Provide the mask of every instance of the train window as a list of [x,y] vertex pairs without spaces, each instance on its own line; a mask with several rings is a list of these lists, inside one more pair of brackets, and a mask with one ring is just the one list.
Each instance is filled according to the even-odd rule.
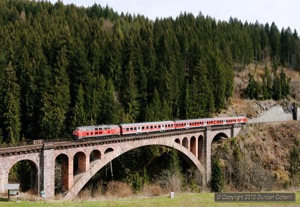
[[146,129],[149,129],[149,126],[146,126]]
[[131,130],[133,130],[132,126],[130,129]]
[[150,126],[150,129],[154,128],[152,127],[154,126]]
[[129,131],[129,128],[126,128],[126,131]]
[[142,129],[143,131],[145,127],[143,125]]
[[134,131],[135,130],[138,128],[134,127]]
[[87,132],[87,135],[89,135],[89,132]]
[[158,125],[158,128],[161,128],[161,125]]

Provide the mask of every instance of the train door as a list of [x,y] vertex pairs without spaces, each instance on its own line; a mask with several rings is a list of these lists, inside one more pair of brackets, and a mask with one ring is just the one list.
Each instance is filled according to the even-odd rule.
[[165,131],[165,125],[163,123],[161,126],[161,131]]
[[137,134],[142,133],[141,128],[139,125],[137,128]]
[[186,128],[189,128],[189,122],[186,123]]

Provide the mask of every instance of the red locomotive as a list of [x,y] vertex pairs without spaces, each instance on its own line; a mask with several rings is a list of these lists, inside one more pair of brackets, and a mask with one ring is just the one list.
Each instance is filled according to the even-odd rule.
[[84,126],[78,127],[72,132],[76,139],[79,139],[93,137],[100,137],[116,135],[125,135],[145,133],[158,132],[162,132],[170,130],[176,130],[192,128],[201,127],[221,125],[242,124],[246,124],[248,119],[244,116],[239,116],[237,117],[221,117],[215,118],[193,119],[187,120],[167,121],[153,122],[135,123],[115,125]]
[[73,135],[78,139],[93,137],[99,137],[113,135],[120,135],[120,127],[117,125],[101,125],[97,126],[84,126],[78,127],[73,131]]

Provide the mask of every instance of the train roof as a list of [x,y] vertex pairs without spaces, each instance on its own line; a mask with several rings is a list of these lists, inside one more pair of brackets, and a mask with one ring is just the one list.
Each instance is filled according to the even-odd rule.
[[203,121],[207,121],[214,120],[214,118],[204,118],[200,119],[195,119],[181,120],[177,120],[174,122],[192,122]]
[[120,126],[116,125],[92,125],[90,126],[83,126],[77,127],[78,129],[89,128],[101,128],[105,127],[110,128],[115,128]]
[[236,119],[243,119],[247,117],[245,116],[233,116],[231,117],[216,117],[215,119],[219,120],[223,120],[223,119],[227,120]]
[[233,117],[222,117],[206,118],[193,119],[183,120],[177,120],[174,122],[193,122],[204,121],[219,120],[225,120],[223,119],[228,120],[242,118],[247,118],[244,116],[237,116]]
[[174,124],[174,121],[161,121],[157,122],[146,122],[136,123],[120,124],[121,127],[126,127],[135,126],[144,125],[148,125],[155,124],[153,125],[158,124],[156,125],[163,124]]

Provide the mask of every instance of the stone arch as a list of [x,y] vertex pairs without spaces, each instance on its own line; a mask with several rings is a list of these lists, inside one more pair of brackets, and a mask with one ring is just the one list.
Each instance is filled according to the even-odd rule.
[[205,181],[205,171],[204,167],[200,161],[186,148],[180,145],[174,145],[174,140],[154,139],[150,140],[146,140],[149,142],[137,142],[120,147],[116,147],[113,153],[109,153],[104,156],[103,155],[103,159],[99,160],[84,173],[82,175],[78,180],[72,187],[66,195],[64,199],[67,200],[74,199],[79,192],[90,179],[103,167],[111,161],[117,157],[133,149],[145,146],[154,145],[159,145],[168,147],[173,148],[177,150],[182,154],[186,156],[196,167],[199,171],[202,176],[202,185],[204,185]]
[[203,164],[204,162],[204,155],[205,151],[204,153],[205,145],[204,138],[201,134],[198,138],[198,158]]
[[[8,175],[8,183],[20,183],[20,191],[23,192],[31,191],[31,193],[36,194],[34,195],[38,194],[39,184],[39,169],[35,162],[31,160],[27,159],[23,159],[16,162],[9,168]],[[22,176],[20,180],[16,177],[12,179],[14,180],[9,180],[10,174],[14,169],[15,171],[14,167],[18,164],[19,166],[21,171],[26,172],[20,176]],[[30,171],[28,174],[27,171],[29,166],[31,167],[29,169]],[[15,172],[16,174],[21,173],[19,172]]]
[[81,173],[85,172],[87,170],[86,167],[86,154],[84,152],[80,151],[78,152],[74,155],[73,162],[73,174],[74,176]]
[[100,160],[101,158],[101,154],[100,150],[96,149],[94,149],[90,154],[90,162],[97,161],[95,160]]
[[[54,177],[55,185],[55,194],[63,193],[67,191],[69,187],[69,158],[67,154],[62,153],[58,155],[57,155],[55,159],[55,179]],[[56,175],[61,175],[57,177],[56,176]]]
[[196,139],[193,135],[190,140],[190,150],[196,157]]
[[110,153],[108,152],[113,152],[115,150],[112,148],[107,148],[104,153],[105,154]]
[[179,137],[178,139],[177,137],[175,140],[176,143],[181,144],[180,141]]
[[182,142],[182,146],[183,146],[188,149],[188,140],[185,136],[185,138],[183,138]]
[[228,137],[229,136],[225,133],[221,132],[217,134],[216,134],[212,140],[212,144],[214,142],[218,142],[224,140],[222,139],[227,139]]

